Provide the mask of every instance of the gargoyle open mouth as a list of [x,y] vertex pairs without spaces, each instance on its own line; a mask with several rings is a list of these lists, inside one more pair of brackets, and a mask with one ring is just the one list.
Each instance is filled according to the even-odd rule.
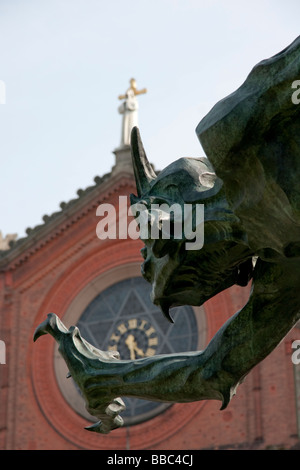
[[[142,250],[144,261],[141,268],[142,275],[152,286],[151,298],[154,304],[158,305],[168,320],[172,320],[168,309],[180,305],[200,305],[218,293],[235,284],[246,286],[252,277],[253,268],[252,259],[253,253],[247,244],[247,238],[240,225],[239,221],[230,208],[221,182],[214,173],[207,159],[180,159],[156,176],[147,158],[138,129],[134,128],[132,132],[132,153],[138,196],[131,195],[132,204],[141,203],[150,213],[153,206],[162,207],[180,207],[183,214],[187,204],[204,204],[204,243],[201,249],[186,250],[187,239],[184,235],[184,230],[182,226],[182,239],[174,239],[174,212],[163,213],[164,218],[161,223],[159,215],[154,218],[160,223],[158,237],[143,239],[145,246]],[[164,237],[162,227],[169,217],[169,238]],[[205,181],[206,175],[209,175],[209,182]],[[197,233],[194,225],[193,232]],[[195,225],[195,217],[192,218]]]
[[173,250],[173,255],[166,255],[161,258],[156,258],[150,248],[143,249],[146,257],[141,269],[142,274],[147,281],[151,283],[152,287],[151,299],[153,303],[159,306],[168,320],[172,321],[169,309],[176,306],[185,305],[200,306],[220,292],[234,285],[246,286],[252,278],[255,264],[252,254],[245,246],[231,242],[215,244],[210,250],[205,246],[201,251],[193,252],[187,252],[183,245],[178,247],[178,251]]

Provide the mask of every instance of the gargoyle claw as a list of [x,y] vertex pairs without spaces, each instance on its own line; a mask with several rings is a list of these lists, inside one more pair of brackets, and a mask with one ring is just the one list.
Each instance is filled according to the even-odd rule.
[[119,414],[120,412],[125,410],[125,405],[121,398],[117,398],[104,396],[102,400],[98,400],[94,401],[93,394],[90,390],[91,382],[95,376],[99,376],[99,371],[102,371],[103,365],[120,359],[120,354],[116,351],[101,351],[81,337],[80,333],[78,328],[73,326],[68,330],[58,317],[53,313],[49,313],[46,320],[39,325],[35,331],[33,340],[35,341],[41,336],[48,333],[53,336],[59,345],[59,351],[66,363],[69,369],[66,378],[72,378],[81,391],[86,403],[87,411],[92,415],[100,419],[100,421],[92,425],[85,428],[86,429],[92,431],[106,434],[115,429],[123,425],[123,420]]
[[106,434],[110,432],[110,431],[123,425],[123,420],[119,414],[120,412],[125,410],[126,406],[121,398],[115,398],[112,403],[108,405],[100,421],[96,423],[85,428],[86,430],[99,433]]

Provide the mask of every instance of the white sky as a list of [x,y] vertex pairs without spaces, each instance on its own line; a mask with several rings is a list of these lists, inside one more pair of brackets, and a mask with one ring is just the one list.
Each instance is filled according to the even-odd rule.
[[0,0],[0,79],[6,84],[6,104],[0,104],[0,229],[3,235],[14,232],[23,237],[26,228],[41,224],[43,215],[58,211],[60,202],[75,198],[77,190],[94,184],[94,177],[110,171],[114,163],[113,150],[120,144],[121,118],[117,110],[120,103],[117,97],[127,89],[131,77],[136,77],[138,88],[148,88],[148,93],[139,97],[139,127],[148,156],[158,170],[182,156],[200,156],[204,154],[195,134],[196,125],[218,101],[239,87],[253,67],[261,60],[276,54],[291,43],[300,33],[300,0],[5,0]]

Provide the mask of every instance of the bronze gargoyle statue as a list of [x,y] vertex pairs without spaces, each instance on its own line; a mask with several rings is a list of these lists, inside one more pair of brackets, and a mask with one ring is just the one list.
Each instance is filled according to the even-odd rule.
[[205,158],[183,158],[171,164],[157,175],[147,159],[137,127],[132,130],[131,148],[138,195],[130,197],[132,204],[140,203],[151,210],[152,204],[204,205],[204,243],[202,249],[186,250],[184,234],[181,240],[173,236],[144,239],[142,274],[152,286],[152,300],[170,320],[169,310],[178,305],[200,305],[220,292],[235,284],[244,286],[252,282],[251,294],[245,306],[225,323],[203,351],[147,357],[134,360],[123,360],[112,354],[100,352],[83,340],[77,328],[67,330],[54,314],[49,314],[48,319],[36,329],[35,339],[48,331],[59,342],[61,351],[68,365],[70,373],[81,389],[89,411],[101,420],[89,429],[99,432],[108,432],[121,424],[119,413],[123,408],[123,402],[118,397],[127,396],[167,402],[188,402],[209,399],[221,400],[223,409],[228,405],[238,386],[252,368],[270,354],[300,318],[300,107],[292,98],[295,81],[300,78],[300,36],[287,48],[275,56],[261,62],[254,68],[240,88],[217,104],[199,124],[196,131],[205,153]]

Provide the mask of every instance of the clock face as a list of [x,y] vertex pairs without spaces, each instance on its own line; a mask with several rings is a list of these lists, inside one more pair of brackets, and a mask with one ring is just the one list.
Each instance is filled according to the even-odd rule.
[[[170,310],[175,324],[169,323],[158,308],[151,302],[150,297],[151,286],[143,278],[135,277],[116,283],[99,294],[86,308],[77,324],[83,338],[101,350],[114,350],[119,351],[121,359],[127,359],[134,360],[159,354],[166,354],[197,350],[198,342],[198,326],[193,308],[189,306],[175,308]],[[171,404],[165,404],[127,397],[122,397],[126,405],[126,411],[121,413],[126,425],[131,425],[151,418],[165,410]]]
[[138,315],[123,321],[117,325],[115,330],[109,339],[108,346],[108,350],[119,351],[121,359],[128,359],[132,360],[144,357],[147,357],[155,355],[159,341],[158,335],[155,329],[149,321],[138,317]]

